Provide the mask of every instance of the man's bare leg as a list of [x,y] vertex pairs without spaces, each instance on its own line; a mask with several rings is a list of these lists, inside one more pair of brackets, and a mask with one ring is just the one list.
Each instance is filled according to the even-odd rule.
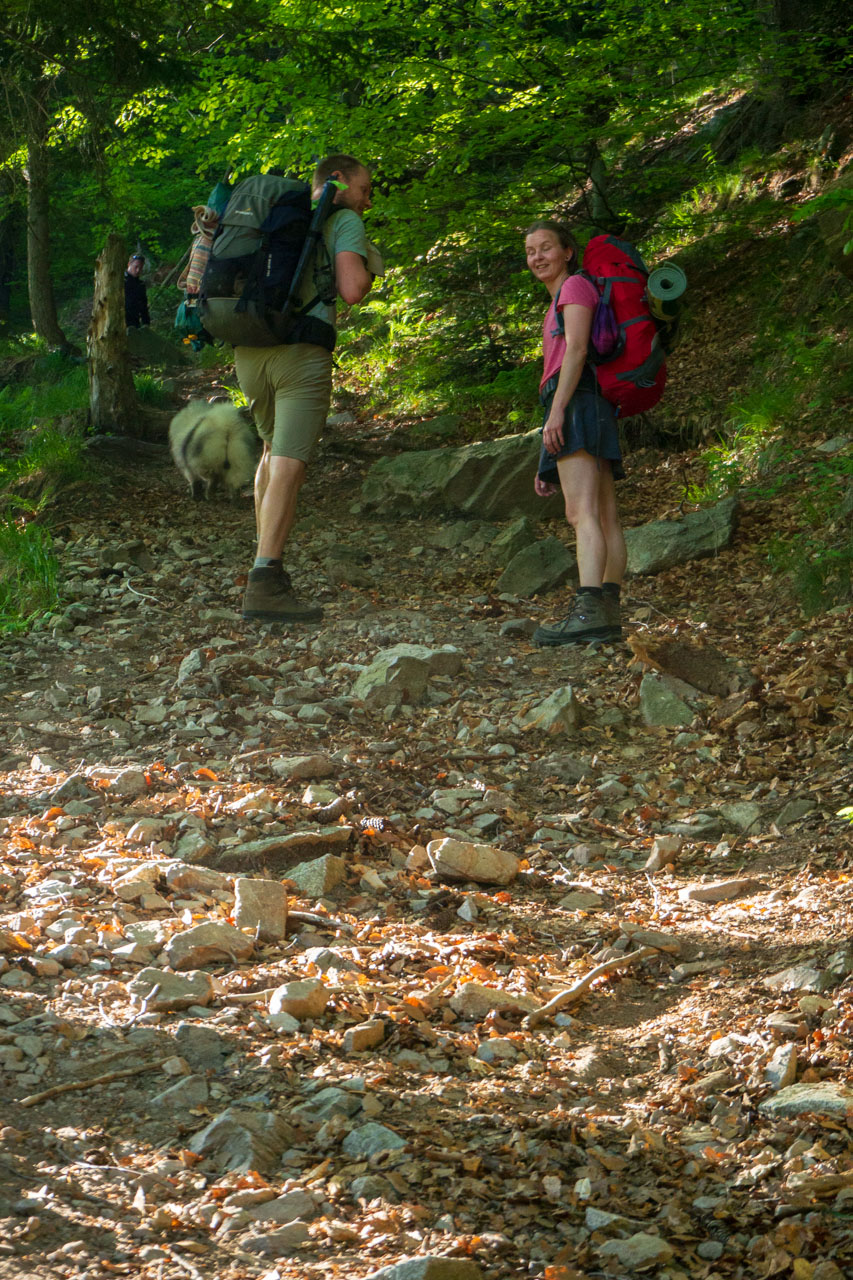
[[306,467],[304,462],[291,458],[279,456],[269,456],[263,477],[261,473],[267,451],[259,464],[255,490],[258,533],[257,556],[275,559],[280,557],[294,522],[299,492],[305,479]]
[[298,598],[293,591],[289,575],[282,569],[281,556],[294,522],[299,492],[305,478],[306,468],[304,463],[296,459],[271,455],[266,448],[256,474],[255,496],[258,533],[256,564],[250,572],[243,603],[243,617],[265,621],[314,622],[322,620],[323,612],[321,607]]
[[260,511],[263,499],[269,480],[270,448],[269,444],[265,442],[263,446],[263,451],[256,470],[254,484],[254,505],[256,521],[256,531],[257,539],[260,539]]

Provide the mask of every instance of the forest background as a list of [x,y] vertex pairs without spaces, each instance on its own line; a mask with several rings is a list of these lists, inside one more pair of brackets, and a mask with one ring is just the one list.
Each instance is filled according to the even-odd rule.
[[[687,272],[697,304],[685,319],[680,387],[655,414],[627,425],[627,442],[698,451],[703,464],[689,496],[702,500],[751,482],[776,488],[801,475],[800,443],[843,431],[851,390],[848,332],[853,196],[850,166],[850,38],[843,4],[757,0],[710,6],[692,0],[481,2],[246,0],[185,8],[163,0],[95,1],[79,11],[53,0],[12,0],[0,21],[0,321],[4,330],[0,416],[6,493],[3,554],[9,564],[2,608],[8,625],[19,625],[48,611],[57,591],[49,540],[50,483],[85,467],[86,377],[82,361],[94,264],[110,232],[147,255],[155,324],[168,335],[177,301],[175,267],[187,246],[191,206],[205,201],[215,182],[277,167],[306,178],[319,157],[337,148],[364,158],[374,173],[374,206],[367,226],[390,267],[360,317],[345,326],[338,355],[341,385],[365,414],[379,409],[413,421],[453,407],[466,440],[534,426],[541,299],[520,252],[523,229],[534,217],[562,215],[585,237],[603,229],[631,238],[651,262],[674,258]],[[797,520],[772,553],[809,612],[850,597],[850,450],[825,457]],[[164,397],[155,373],[135,379],[141,400]],[[208,349],[196,358],[201,365],[227,362],[227,349]]]

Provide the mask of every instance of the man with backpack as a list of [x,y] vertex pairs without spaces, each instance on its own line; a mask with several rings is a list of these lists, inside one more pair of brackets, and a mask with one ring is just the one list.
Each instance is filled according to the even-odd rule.
[[[368,241],[361,218],[371,206],[369,170],[350,155],[334,154],[321,161],[313,176],[312,195],[317,200],[330,178],[336,185],[332,213],[326,220],[301,290],[300,324],[288,341],[266,346],[235,345],[235,364],[239,383],[250,404],[264,448],[255,478],[256,556],[248,577],[242,608],[243,618],[263,621],[316,622],[324,617],[321,606],[296,594],[281,558],[294,521],[299,491],[327,416],[331,396],[332,354],[324,335],[329,333],[334,346],[335,294],[350,306],[363,300],[375,278],[367,266],[382,270]],[[326,262],[332,275],[329,291],[318,285],[318,272]]]

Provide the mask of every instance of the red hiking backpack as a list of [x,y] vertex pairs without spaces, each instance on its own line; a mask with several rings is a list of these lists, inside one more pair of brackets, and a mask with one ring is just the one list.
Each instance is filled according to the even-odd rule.
[[650,410],[661,398],[666,382],[665,352],[658,325],[650,312],[646,289],[649,273],[641,256],[630,244],[611,235],[599,235],[589,241],[583,255],[582,272],[598,289],[600,301],[595,313],[588,357],[603,396],[615,406],[622,418]]

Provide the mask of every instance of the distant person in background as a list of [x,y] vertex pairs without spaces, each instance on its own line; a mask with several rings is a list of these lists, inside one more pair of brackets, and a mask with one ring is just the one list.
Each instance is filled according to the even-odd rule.
[[624,476],[614,409],[599,391],[594,372],[586,361],[592,323],[599,296],[596,286],[579,271],[578,247],[569,229],[558,222],[540,221],[528,228],[525,241],[527,264],[533,275],[545,285],[552,299],[545,318],[543,332],[544,365],[539,396],[544,409],[542,444],[535,485],[538,496],[547,497],[562,489],[567,520],[575,531],[579,586],[567,617],[553,624],[539,627],[532,637],[535,645],[554,646],[621,639],[620,589],[627,562],[626,546],[617,509],[614,480]]
[[126,326],[131,327],[138,327],[150,325],[151,321],[149,312],[146,286],[140,277],[144,266],[144,257],[140,254],[133,254],[129,259],[124,279]]

